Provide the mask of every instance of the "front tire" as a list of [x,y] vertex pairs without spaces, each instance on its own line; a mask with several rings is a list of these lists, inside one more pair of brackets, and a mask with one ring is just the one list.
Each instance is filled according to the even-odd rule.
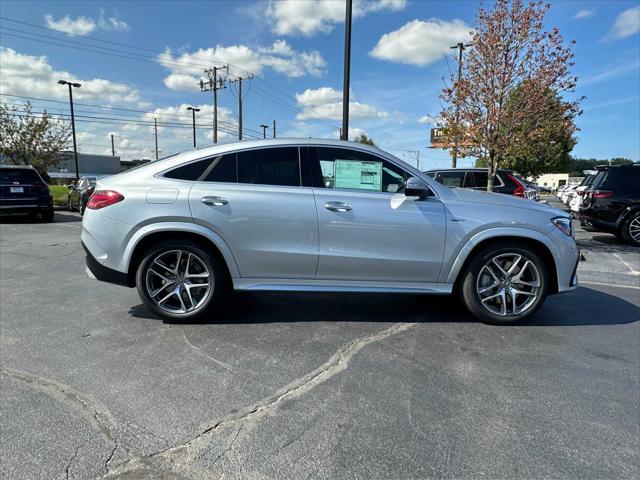
[[503,325],[519,323],[533,314],[544,302],[548,294],[549,278],[549,269],[538,253],[533,249],[526,247],[516,247],[508,243],[490,245],[476,253],[463,275],[461,287],[462,298],[467,308],[477,317],[486,323]]
[[137,269],[136,282],[139,295],[147,307],[161,317],[173,320],[194,322],[208,320],[215,309],[222,306],[229,283],[224,266],[216,256],[209,253],[198,243],[187,240],[163,241],[156,245],[145,255]]
[[640,247],[640,211],[631,214],[629,218],[624,222],[621,233],[622,238],[629,244],[633,246]]

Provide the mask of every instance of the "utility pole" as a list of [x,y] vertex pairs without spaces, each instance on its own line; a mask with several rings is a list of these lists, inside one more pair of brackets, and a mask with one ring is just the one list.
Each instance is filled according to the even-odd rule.
[[196,142],[196,131],[195,114],[200,111],[200,109],[190,106],[186,109],[192,111],[192,115],[193,135],[193,147],[195,148],[197,147]]
[[418,150],[407,150],[407,153],[409,153],[413,155],[416,160],[416,167],[419,171],[420,167],[420,161],[419,157],[420,151]]
[[350,64],[351,42],[352,5],[352,0],[346,0],[345,23],[345,34],[344,57],[344,70],[343,93],[343,112],[342,121],[341,140],[348,140],[349,105]]
[[263,129],[263,139],[266,139],[266,129],[270,127],[269,126],[264,124],[261,124],[260,127],[261,128]]
[[70,108],[72,127],[73,145],[74,151],[76,186],[79,181],[79,165],[77,152],[77,148],[75,128],[75,124],[72,91],[72,87],[78,88],[82,85],[79,83],[69,82],[64,80],[59,80],[58,84],[64,85],[68,85],[70,104]]
[[241,141],[242,139],[242,129],[243,131],[242,124],[243,124],[242,119],[243,119],[242,114],[243,113],[242,106],[242,84],[243,80],[250,80],[254,78],[253,74],[246,77],[242,78],[244,77],[239,76],[234,80],[229,80],[229,82],[238,84],[238,140]]
[[157,118],[154,117],[154,122],[155,142],[155,159],[158,160],[158,139],[157,122]]
[[272,134],[274,139],[276,138],[276,120],[273,120]]
[[115,156],[114,137],[114,134],[110,134],[111,139],[112,155],[113,156]]
[[[462,42],[460,42],[455,45],[450,47],[450,49],[459,49],[458,62],[458,73],[457,84],[459,85],[462,75],[462,71],[463,51],[467,48],[472,46],[472,43],[465,44]],[[457,168],[458,146],[458,140],[457,142],[458,135],[455,135],[454,146],[452,154],[452,168]],[[456,128],[458,128],[459,118],[459,106],[456,112]]]
[[209,69],[205,69],[204,72],[209,76],[209,80],[207,83],[200,79],[200,88],[202,92],[211,91],[213,94],[213,141],[215,145],[218,141],[218,130],[217,126],[218,122],[217,113],[217,91],[226,87],[224,78],[218,78],[218,71],[224,70],[228,74],[229,65],[224,65],[220,67],[213,67]]

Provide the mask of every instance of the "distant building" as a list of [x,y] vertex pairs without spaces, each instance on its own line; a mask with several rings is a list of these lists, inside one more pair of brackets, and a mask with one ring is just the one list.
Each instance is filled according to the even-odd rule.
[[[101,177],[120,173],[121,169],[119,156],[103,155],[96,154],[78,153],[79,177],[88,176]],[[52,180],[58,181],[60,183],[66,183],[76,178],[74,155],[73,152],[65,151],[60,153],[60,157],[58,165],[49,169],[48,173]]]
[[564,185],[570,182],[568,173],[555,173],[551,174],[544,174],[536,178],[535,181],[539,186],[544,187],[555,190]]
[[132,168],[148,163],[152,162],[151,161],[150,159],[136,159],[132,160],[121,160],[120,163],[120,171],[123,172]]

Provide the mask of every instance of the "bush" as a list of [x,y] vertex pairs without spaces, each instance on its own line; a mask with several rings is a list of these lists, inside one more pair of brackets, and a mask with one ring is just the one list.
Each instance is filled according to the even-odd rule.
[[66,207],[68,204],[68,193],[69,191],[66,185],[50,185],[49,188],[52,194],[54,206],[61,207]]

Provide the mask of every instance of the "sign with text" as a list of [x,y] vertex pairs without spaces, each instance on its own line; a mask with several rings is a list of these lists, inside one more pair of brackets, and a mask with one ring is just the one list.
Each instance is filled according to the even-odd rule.
[[335,187],[339,188],[362,189],[378,191],[382,190],[382,162],[375,162],[348,160],[335,160]]

